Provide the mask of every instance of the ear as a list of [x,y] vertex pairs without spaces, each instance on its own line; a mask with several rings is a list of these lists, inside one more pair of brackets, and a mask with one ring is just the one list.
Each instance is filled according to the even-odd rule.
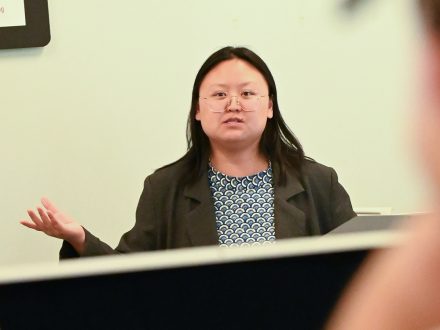
[[273,102],[271,98],[270,97],[269,101],[267,113],[267,118],[269,118],[269,119],[273,118]]
[[196,107],[195,118],[198,122],[199,121],[201,120],[200,115],[200,108],[198,103]]

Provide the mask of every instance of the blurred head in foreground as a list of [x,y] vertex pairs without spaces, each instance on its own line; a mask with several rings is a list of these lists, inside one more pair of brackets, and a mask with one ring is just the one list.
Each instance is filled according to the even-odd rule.
[[414,87],[420,90],[420,100],[415,113],[417,147],[426,170],[426,174],[433,189],[431,204],[433,212],[422,217],[408,220],[401,243],[396,246],[373,253],[358,272],[353,281],[348,287],[327,326],[327,330],[370,329],[440,329],[440,213],[440,0],[418,0],[417,5],[422,22],[424,43],[422,51],[421,71],[420,80],[414,82]]
[[421,14],[421,19],[424,35],[425,44],[422,50],[421,75],[419,99],[416,122],[417,131],[418,147],[421,152],[422,160],[428,172],[428,176],[436,193],[435,198],[440,198],[440,0],[419,0],[418,4]]

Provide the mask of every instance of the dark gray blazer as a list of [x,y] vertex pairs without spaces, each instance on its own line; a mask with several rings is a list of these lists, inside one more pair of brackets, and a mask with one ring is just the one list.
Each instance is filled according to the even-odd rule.
[[[213,201],[208,182],[207,172],[189,187],[178,184],[179,178],[182,174],[182,163],[178,162],[170,166],[159,170],[145,179],[144,188],[137,207],[135,226],[123,235],[117,247],[113,249],[86,230],[85,249],[83,256],[87,256],[178,248],[198,246],[217,245],[218,239]],[[275,198],[274,203],[275,233],[276,239],[325,234],[336,227],[355,216],[348,194],[338,181],[337,174],[333,169],[312,161],[305,161],[302,183],[294,173],[287,173],[286,184],[281,186],[275,184],[274,189]],[[69,243],[64,242],[60,252],[60,258],[79,257],[76,252]],[[274,183],[279,174],[279,169],[276,163],[272,163]]]

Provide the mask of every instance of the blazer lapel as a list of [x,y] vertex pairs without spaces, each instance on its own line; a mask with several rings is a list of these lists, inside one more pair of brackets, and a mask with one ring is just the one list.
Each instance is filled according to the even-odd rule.
[[187,230],[191,243],[195,246],[214,245],[218,244],[218,235],[216,227],[216,223],[214,205],[210,189],[209,188],[207,173],[205,172],[198,180],[191,185],[185,187],[184,191],[184,195],[188,202],[189,209],[185,216],[186,220]]
[[[216,225],[215,212],[211,193],[208,183],[207,171],[199,179],[191,185],[185,187],[184,194],[185,198],[188,199],[188,211],[185,216],[188,235],[193,246],[218,245],[218,235]],[[274,206],[275,210],[275,230],[277,239],[297,237],[306,235],[306,218],[304,212],[297,208],[291,198],[304,191],[302,184],[294,174],[288,171],[286,177],[286,183],[281,186],[276,185],[275,182],[279,175],[279,168],[277,164],[273,164],[274,177],[275,197]]]
[[274,201],[275,215],[275,230],[277,239],[297,237],[306,235],[306,218],[304,212],[295,206],[294,202],[290,199],[294,196],[304,191],[304,189],[301,183],[294,173],[287,171],[286,182],[282,187],[275,184],[276,180],[279,176],[279,167],[275,163],[273,167],[274,172],[275,202]]

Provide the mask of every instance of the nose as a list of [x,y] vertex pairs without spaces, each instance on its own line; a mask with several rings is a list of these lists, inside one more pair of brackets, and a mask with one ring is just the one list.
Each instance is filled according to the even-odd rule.
[[227,107],[227,111],[240,111],[241,109],[241,107],[238,96],[231,96],[229,104]]

